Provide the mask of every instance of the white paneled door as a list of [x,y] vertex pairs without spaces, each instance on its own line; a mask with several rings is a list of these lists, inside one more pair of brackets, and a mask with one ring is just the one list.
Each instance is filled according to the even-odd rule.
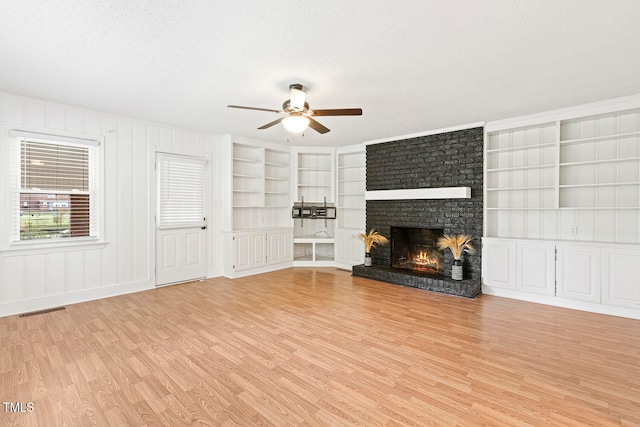
[[156,286],[189,281],[204,278],[207,274],[207,236],[206,207],[207,195],[205,183],[208,175],[206,158],[162,153],[156,153],[157,193],[156,232]]

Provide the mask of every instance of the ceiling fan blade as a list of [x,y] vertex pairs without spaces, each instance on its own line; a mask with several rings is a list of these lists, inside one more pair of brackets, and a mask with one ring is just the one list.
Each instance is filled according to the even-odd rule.
[[328,132],[331,130],[326,127],[313,119],[309,117],[308,116],[309,122],[309,127],[310,127],[315,130],[321,134],[323,134]]
[[230,108],[244,109],[251,110],[264,111],[271,112],[280,113],[282,112],[281,110],[277,110],[260,108],[243,106],[232,105],[228,105],[226,106]]
[[362,115],[362,109],[358,108],[352,108],[348,109],[324,109],[316,110],[314,109],[311,115],[316,116],[347,116]]
[[260,130],[269,128],[281,122],[285,117],[282,117],[278,119],[264,125],[258,128]]

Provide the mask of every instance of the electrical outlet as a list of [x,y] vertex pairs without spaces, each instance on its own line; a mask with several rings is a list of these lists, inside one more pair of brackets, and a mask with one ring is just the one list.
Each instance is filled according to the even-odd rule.
[[571,227],[571,234],[576,235],[577,235],[577,225],[576,227],[575,225]]

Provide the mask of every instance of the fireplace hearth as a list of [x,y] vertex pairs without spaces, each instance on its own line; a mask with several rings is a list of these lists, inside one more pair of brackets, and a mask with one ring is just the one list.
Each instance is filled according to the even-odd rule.
[[443,234],[443,229],[429,228],[391,227],[391,267],[409,270],[415,272],[437,276],[443,276],[444,259],[443,254],[437,247],[437,241]]

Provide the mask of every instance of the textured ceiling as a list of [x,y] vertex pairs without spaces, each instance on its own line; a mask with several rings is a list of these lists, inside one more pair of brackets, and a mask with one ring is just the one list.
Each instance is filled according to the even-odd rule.
[[500,119],[640,93],[640,0],[546,0],[524,1],[502,0],[329,1],[195,0],[59,0],[53,1],[3,0],[0,5],[0,91],[35,97],[111,113],[221,134],[228,133],[285,143],[288,135],[280,125],[260,132],[256,128],[278,117],[273,113],[227,109],[227,103],[277,109],[288,96],[288,85],[298,82],[307,87],[310,106],[317,109],[362,107],[363,117],[325,117],[318,119],[332,131],[322,136],[310,130],[303,136],[291,137],[291,143],[306,145],[342,145],[488,120]]

